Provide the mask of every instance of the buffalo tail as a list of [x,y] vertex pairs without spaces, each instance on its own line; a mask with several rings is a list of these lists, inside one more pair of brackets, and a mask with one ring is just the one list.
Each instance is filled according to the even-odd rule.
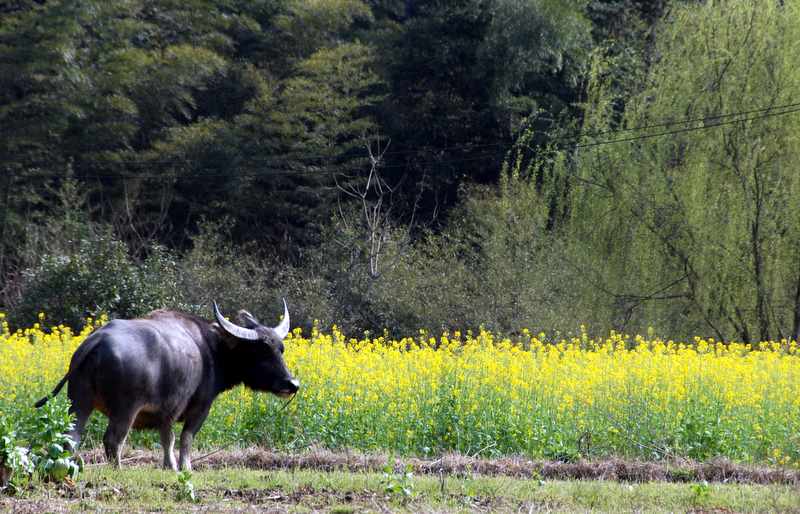
[[34,404],[34,408],[40,408],[48,402],[50,398],[58,394],[58,393],[67,381],[69,376],[68,372],[55,387],[50,394],[45,396]]

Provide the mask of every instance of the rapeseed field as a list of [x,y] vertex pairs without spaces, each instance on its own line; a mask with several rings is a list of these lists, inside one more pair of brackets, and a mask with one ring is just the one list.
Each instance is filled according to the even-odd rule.
[[[262,445],[290,450],[316,445],[428,455],[451,451],[482,456],[517,454],[538,458],[565,459],[618,456],[654,459],[685,457],[702,460],[723,456],[737,461],[793,465],[800,461],[800,358],[796,342],[782,340],[758,344],[724,343],[699,337],[688,343],[613,333],[604,338],[591,338],[584,332],[576,337],[552,341],[525,331],[515,339],[501,338],[485,330],[431,334],[421,331],[413,337],[393,341],[388,336],[348,338],[334,326],[328,331],[313,330],[309,335],[296,330],[286,339],[286,363],[302,383],[301,392],[290,402],[238,387],[220,396],[196,441],[206,447]],[[63,376],[73,351],[105,319],[91,320],[80,333],[63,326],[44,328],[44,317],[33,327],[11,333],[0,313],[0,416],[17,416],[25,412]],[[106,420],[95,412],[85,444],[99,444]],[[133,437],[134,444],[155,445],[157,434],[142,432]]]

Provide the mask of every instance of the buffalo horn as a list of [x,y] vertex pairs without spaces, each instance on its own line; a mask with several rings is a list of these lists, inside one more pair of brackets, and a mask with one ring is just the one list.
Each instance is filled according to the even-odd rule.
[[235,337],[241,339],[255,341],[259,340],[258,333],[254,330],[242,327],[239,326],[225,319],[221,313],[216,302],[214,300],[213,305],[215,318],[220,325],[226,332]]
[[284,298],[283,301],[285,309],[283,318],[280,324],[274,328],[274,330],[278,336],[282,339],[286,337],[290,330],[290,319],[288,307]]

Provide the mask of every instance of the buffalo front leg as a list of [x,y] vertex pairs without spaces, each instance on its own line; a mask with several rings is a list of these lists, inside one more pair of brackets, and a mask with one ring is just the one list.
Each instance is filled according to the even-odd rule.
[[180,453],[179,457],[181,470],[192,471],[190,455],[194,434],[190,431],[184,428],[181,434],[180,441]]
[[190,455],[192,442],[195,434],[200,428],[208,413],[208,408],[196,412],[191,416],[187,416],[180,438],[180,453],[179,457],[180,463],[181,470],[191,471],[191,460]]
[[171,422],[165,424],[160,427],[160,432],[161,442],[164,454],[163,467],[166,469],[170,469],[174,471],[178,470],[173,450],[174,450],[175,436],[173,431]]

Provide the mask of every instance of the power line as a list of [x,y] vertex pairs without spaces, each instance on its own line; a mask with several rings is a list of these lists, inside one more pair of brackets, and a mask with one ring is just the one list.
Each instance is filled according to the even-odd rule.
[[800,107],[800,102],[792,102],[792,103],[776,106],[772,106],[731,113],[726,113],[690,118],[686,118],[670,121],[665,120],[654,123],[625,128],[610,129],[602,131],[590,132],[583,133],[579,132],[573,135],[565,135],[557,139],[561,140],[572,139],[578,139],[586,137],[596,137],[604,135],[631,132],[645,131],[651,129],[685,124],[694,123],[733,117],[743,116],[760,112],[777,111],[796,107]]
[[[707,115],[691,118],[687,117],[675,120],[663,120],[652,123],[625,128],[618,128],[599,131],[587,132],[578,131],[571,134],[565,134],[554,139],[560,141],[572,139],[594,138],[605,135],[644,131],[659,128],[691,123],[704,122],[759,113],[767,113],[771,111],[780,111],[800,106],[800,102],[792,102],[787,104],[757,108],[742,111]],[[263,163],[271,164],[284,163],[290,163],[314,164],[303,161],[313,161],[330,159],[335,156],[328,154],[291,153],[247,161],[254,164]],[[147,161],[129,160],[119,160],[109,161],[98,159],[82,159],[82,163],[115,164],[168,164],[181,163],[190,164],[192,159],[175,159],[159,159]],[[511,147],[512,143],[502,143],[469,144],[445,146],[437,149],[439,151],[473,150],[482,148]],[[420,150],[396,150],[386,152],[382,155],[417,155]],[[393,166],[400,167],[405,165],[399,164]]]
[[[779,112],[768,112],[759,116],[755,116],[747,118],[742,118],[726,121],[722,121],[717,123],[695,127],[690,127],[669,131],[661,132],[653,134],[647,134],[640,136],[602,141],[575,145],[574,148],[582,148],[627,142],[631,142],[658,137],[702,130],[712,129],[718,127],[738,123],[763,119],[776,116],[780,116],[800,112],[800,107],[786,110]],[[800,106],[798,102],[797,106]]]
[[[307,156],[289,154],[255,159],[243,159],[248,165],[263,164],[296,164],[308,166],[332,167],[337,165],[323,162],[303,162],[303,160],[314,161],[319,159]],[[190,167],[193,160],[176,158],[168,159],[138,160],[126,159],[102,160],[96,159],[80,159],[80,164],[121,165],[139,165],[143,166],[175,164],[183,164]],[[449,159],[436,161],[442,163],[461,162],[481,159],[485,157],[496,156],[495,152],[484,152],[477,157],[473,155],[453,160]],[[397,163],[399,164],[384,165],[383,168],[398,168],[407,167],[407,163]],[[369,158],[358,156],[350,160],[363,160],[365,164],[369,164]],[[490,146],[497,146],[510,147],[508,143],[498,143]],[[479,146],[463,145],[462,149],[473,149]],[[409,153],[420,154],[418,150],[397,153]],[[382,155],[389,155],[388,152]],[[335,156],[328,156],[329,159]],[[430,154],[430,150],[425,150]],[[301,172],[305,170],[295,170]]]
[[[724,120],[715,123],[616,139],[611,139],[571,145],[575,148],[586,148],[626,142],[632,142],[664,136],[710,129],[722,126],[796,113],[800,111],[800,101],[780,106],[673,121],[594,133],[598,135],[643,131],[656,128],[688,123],[705,122],[709,120]],[[363,168],[347,167],[340,167],[333,165],[319,166],[314,169],[306,169],[294,170],[278,168],[267,168],[256,166],[261,162],[270,162],[266,159],[262,160],[245,160],[246,166],[236,166],[237,173],[205,173],[183,174],[178,173],[150,174],[77,173],[71,176],[77,179],[88,180],[93,179],[144,179],[203,180],[219,178],[246,178],[314,176],[318,178],[328,174],[351,172],[363,172]],[[185,164],[192,168],[191,161],[183,159],[144,161],[124,161],[117,160],[110,162],[90,159],[81,162],[89,163],[122,164],[145,166],[176,164]],[[495,152],[457,159],[447,159],[435,161],[441,165],[450,165],[498,158]],[[65,174],[49,172],[26,175],[26,179],[47,178],[63,178]],[[394,169],[405,168],[408,164],[384,164],[382,169]],[[580,137],[590,137],[583,133],[579,136],[567,136],[555,139],[555,141],[568,141]],[[736,116],[763,112],[761,115],[741,118]],[[218,169],[207,166],[199,169],[212,170]],[[725,118],[738,117],[730,121]],[[282,156],[276,160],[290,158]]]
[[[311,176],[319,178],[327,174],[340,174],[348,172],[363,172],[364,168],[346,167],[339,167],[334,165],[320,166],[310,169],[291,170],[252,166],[259,161],[248,161],[248,165],[233,167],[238,172],[228,173],[205,173],[183,174],[171,172],[160,174],[147,174],[81,173],[72,173],[70,178],[83,179],[151,179],[200,180],[216,178],[254,178],[275,176],[276,177],[288,177]],[[440,164],[460,164],[466,162],[472,162],[498,158],[497,154],[491,153],[460,159],[436,161]],[[47,178],[67,178],[64,173],[47,172],[25,175],[26,179]],[[407,164],[386,164],[381,166],[381,169],[397,169],[406,168]],[[145,161],[129,161],[129,164],[135,164],[148,167],[152,163]],[[160,164],[168,164],[176,162],[184,163],[186,161],[163,161],[153,161]],[[215,170],[218,168],[206,167],[193,169]],[[20,172],[12,171],[15,175],[20,176]],[[127,161],[114,161],[115,164]],[[242,173],[242,169],[249,172]]]

